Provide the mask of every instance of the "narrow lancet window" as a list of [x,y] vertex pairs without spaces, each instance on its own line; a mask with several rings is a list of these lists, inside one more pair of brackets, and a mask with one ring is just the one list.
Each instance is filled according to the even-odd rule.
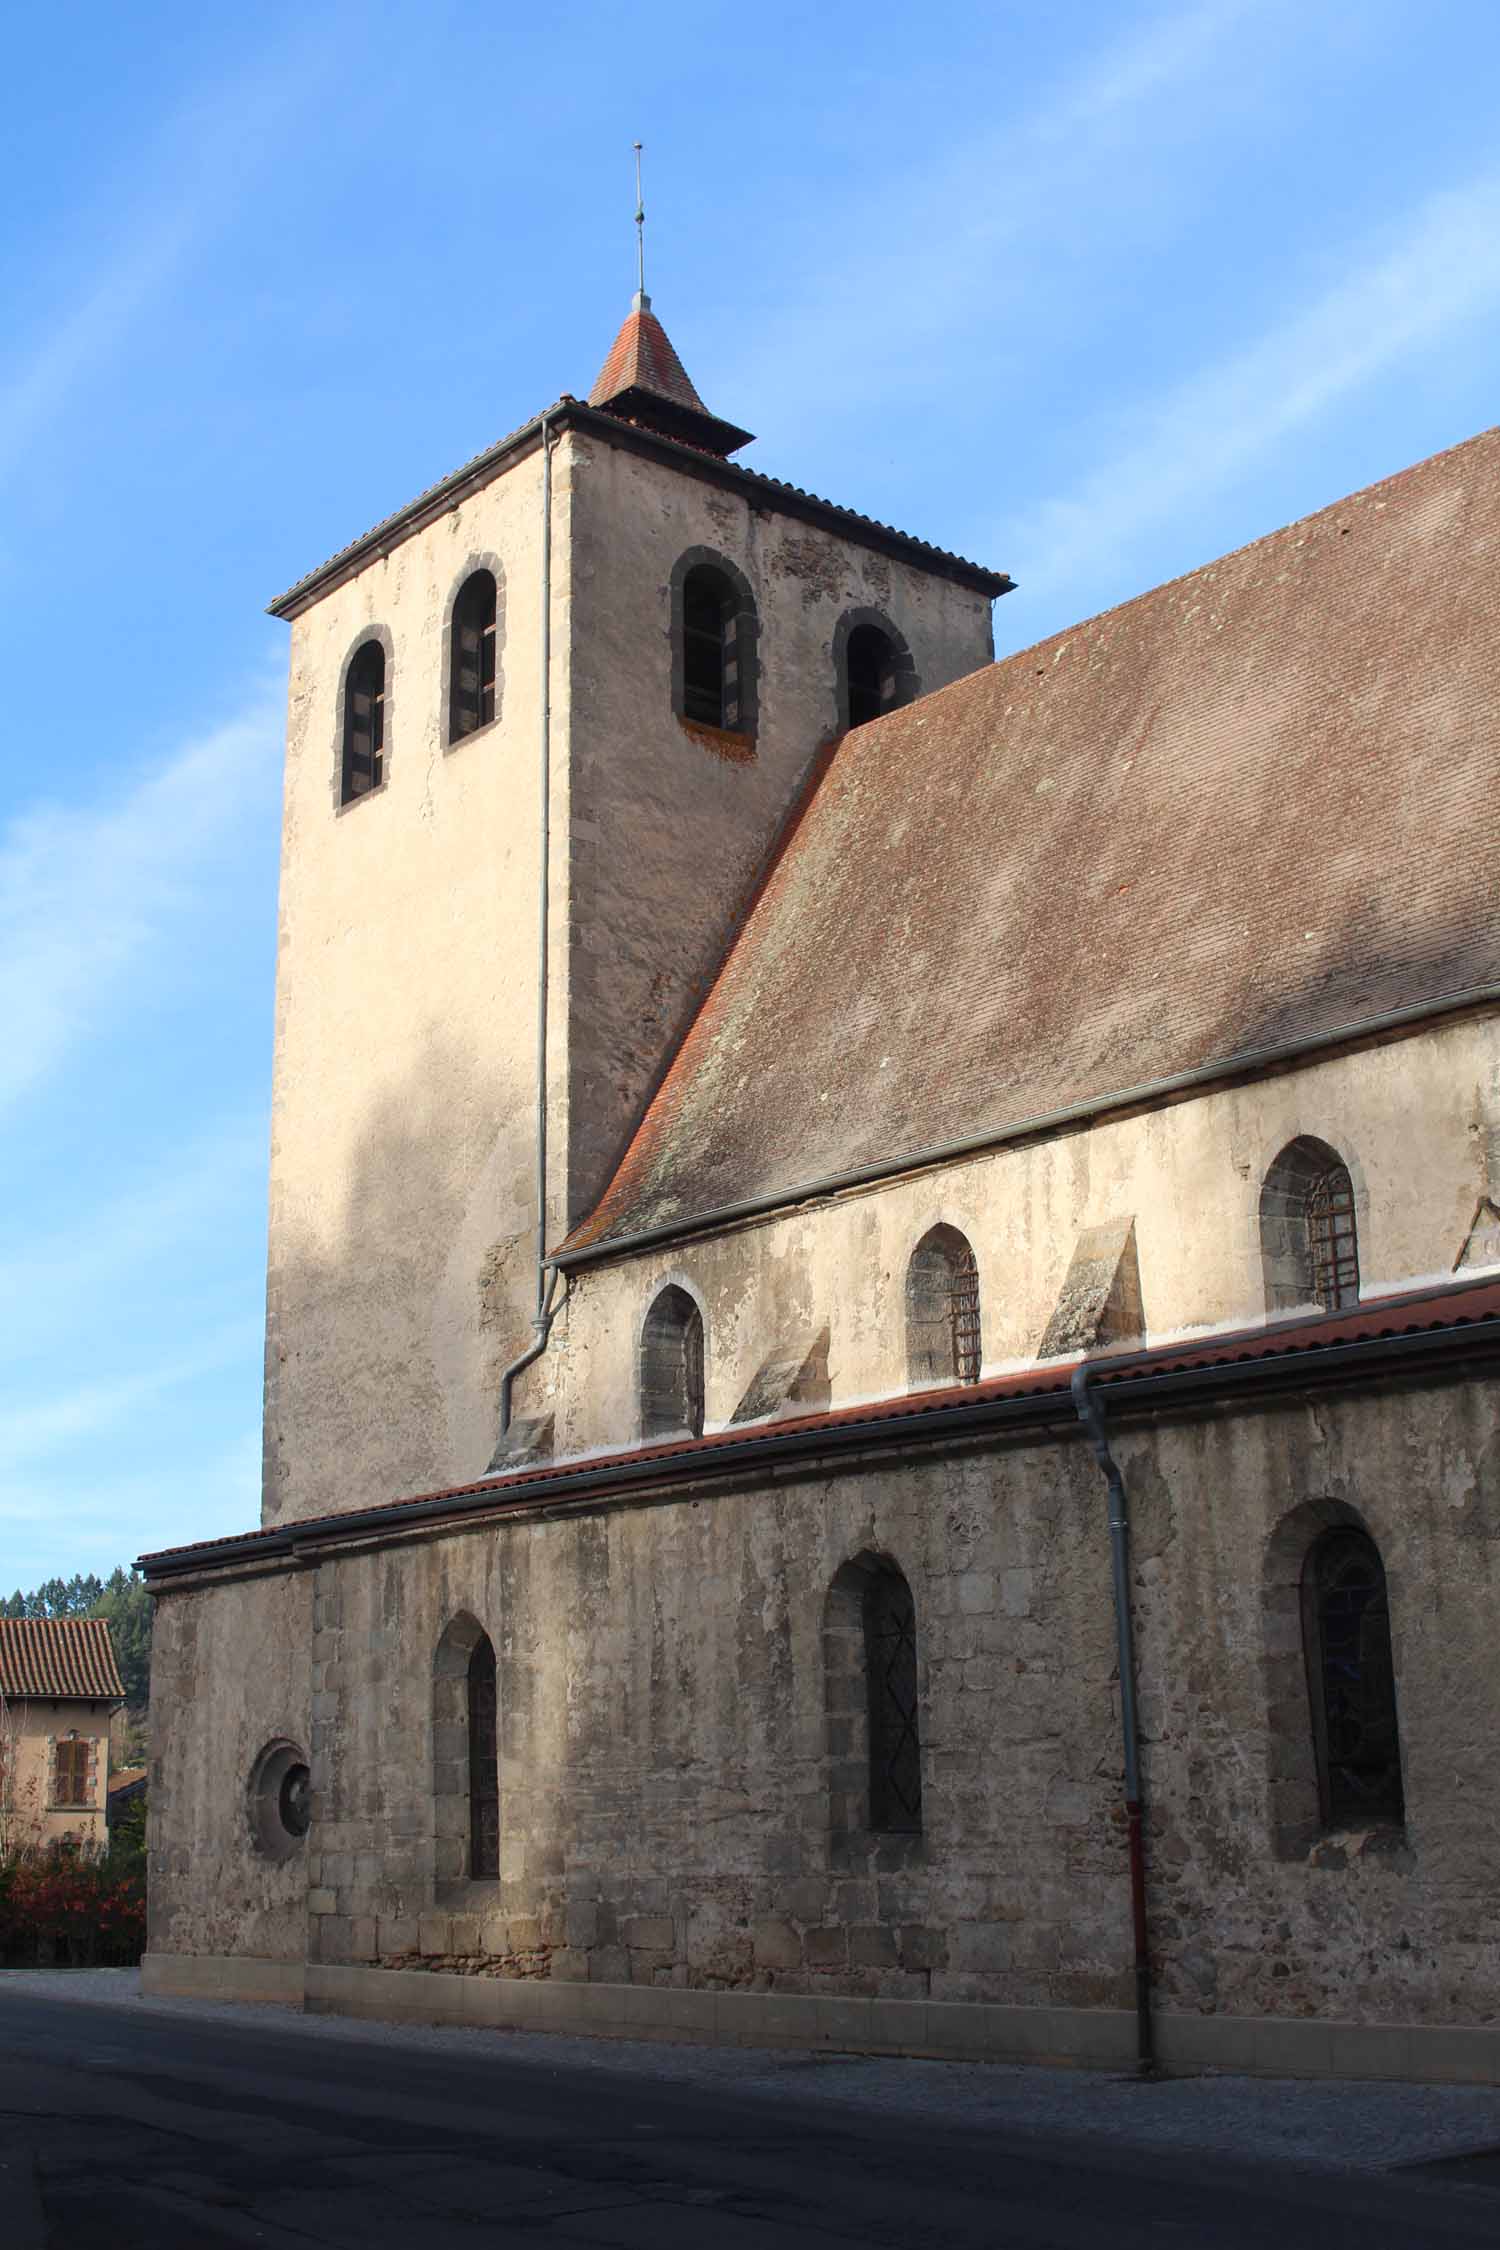
[[1363,1530],[1340,1526],[1321,1535],[1308,1552],[1303,1577],[1303,1627],[1322,1815],[1326,1827],[1403,1822],[1404,1806],[1394,1672],[1385,1573],[1377,1546]]
[[869,1721],[869,1826],[883,1832],[916,1832],[921,1830],[921,1765],[915,1608],[909,1584],[893,1566],[872,1571],[864,1591],[863,1614]]
[[493,1646],[487,1635],[482,1635],[470,1655],[467,1678],[467,1714],[469,1777],[469,1872],[471,1880],[496,1880],[499,1874],[499,1810],[496,1660]]

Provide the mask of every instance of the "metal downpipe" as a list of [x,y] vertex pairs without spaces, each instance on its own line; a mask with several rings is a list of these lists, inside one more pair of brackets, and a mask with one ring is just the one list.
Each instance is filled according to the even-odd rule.
[[1124,1791],[1131,1898],[1138,2070],[1144,2076],[1156,2068],[1148,1935],[1144,1835],[1144,1813],[1139,1753],[1139,1731],[1128,1566],[1128,1503],[1122,1474],[1109,1446],[1102,1409],[1090,1389],[1088,1365],[1081,1363],[1070,1377],[1075,1409],[1106,1480],[1123,1742]]
[[540,573],[540,652],[541,686],[539,744],[540,772],[537,1019],[536,1030],[536,1142],[537,1154],[535,1296],[532,1323],[534,1342],[503,1370],[500,1386],[500,1428],[491,1467],[499,1465],[511,1421],[515,1379],[544,1354],[559,1304],[555,1299],[555,1277],[546,1264],[548,1172],[547,1100],[549,971],[550,858],[551,579],[552,535],[552,409],[541,416],[542,502]]

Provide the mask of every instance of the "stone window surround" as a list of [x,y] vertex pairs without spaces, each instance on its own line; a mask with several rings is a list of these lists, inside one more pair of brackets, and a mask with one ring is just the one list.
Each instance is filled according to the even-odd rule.
[[[499,1897],[499,1878],[476,1880],[469,1875],[470,1811],[468,1692],[470,1658],[482,1639],[495,1640],[470,1609],[461,1608],[450,1618],[436,1644],[432,1664],[432,1805],[434,1848],[434,1901],[439,1906],[480,1908]],[[497,1741],[504,1722],[497,1652]],[[504,1847],[504,1792],[500,1794],[500,1834],[502,1855]]]
[[706,1308],[701,1292],[678,1269],[660,1277],[642,1312],[637,1332],[635,1348],[636,1391],[640,1442],[645,1443],[671,1435],[686,1434],[681,1428],[671,1429],[649,1427],[651,1402],[648,1394],[646,1357],[648,1332],[655,1314],[665,1298],[673,1291],[689,1300],[697,1313],[702,1341],[700,1374],[699,1427],[697,1434],[710,1426],[707,1414],[707,1380],[709,1364],[709,1331]]
[[[911,1578],[894,1555],[867,1547],[841,1564],[831,1579],[823,1603],[821,1630],[826,1737],[829,1864],[837,1873],[889,1873],[926,1863],[926,1830],[875,1830],[869,1826],[870,1790],[869,1690],[864,1598],[869,1579],[878,1571],[897,1571],[912,1592],[917,1615],[918,1713],[928,1709],[926,1669],[920,1625],[923,1607]],[[924,1802],[929,1794],[924,1773]]]
[[[1385,1570],[1399,1726],[1402,1648],[1399,1627],[1399,1575],[1392,1576],[1385,1544],[1365,1516],[1349,1502],[1322,1495],[1296,1504],[1276,1525],[1265,1545],[1262,1591],[1265,1708],[1267,1717],[1268,1813],[1271,1851],[1278,1862],[1304,1861],[1318,1841],[1334,1833],[1324,1822],[1316,1742],[1315,1692],[1305,1626],[1303,1585],[1306,1562],[1321,1533],[1334,1528],[1357,1529],[1373,1542]],[[1406,1828],[1389,1823],[1370,1823],[1391,1846],[1407,1842]]]
[[1369,1191],[1359,1159],[1342,1136],[1337,1143],[1305,1128],[1286,1140],[1281,1140],[1263,1164],[1255,1190],[1256,1240],[1263,1279],[1266,1313],[1271,1320],[1300,1311],[1322,1309],[1312,1285],[1310,1258],[1299,1196],[1315,1178],[1314,1159],[1321,1169],[1340,1164],[1349,1175],[1353,1198],[1356,1255],[1361,1264],[1370,1207]]
[[843,734],[850,726],[847,666],[847,646],[850,635],[861,626],[874,626],[888,639],[896,653],[895,674],[898,685],[897,699],[892,708],[902,708],[922,694],[921,683],[907,640],[883,611],[869,606],[855,606],[841,614],[834,630],[832,648],[837,732]]
[[[444,756],[460,751],[497,728],[503,716],[504,658],[507,590],[504,566],[499,556],[490,550],[470,551],[450,585],[443,612],[440,647],[439,691],[440,697],[439,736]],[[453,618],[458,598],[472,576],[480,570],[489,570],[496,584],[494,714],[492,720],[462,736],[450,735],[451,718]]]
[[733,622],[739,720],[734,730],[715,730],[752,745],[758,732],[759,690],[759,614],[754,590],[745,573],[718,550],[700,544],[684,549],[673,565],[669,583],[669,635],[671,655],[671,709],[681,724],[689,729],[700,724],[686,715],[685,690],[684,589],[689,573],[700,567],[714,570],[725,577],[739,599]]

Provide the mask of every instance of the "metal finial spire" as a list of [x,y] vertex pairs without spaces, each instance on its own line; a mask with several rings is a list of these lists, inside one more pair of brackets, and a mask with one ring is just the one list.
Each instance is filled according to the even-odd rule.
[[642,142],[634,141],[637,202],[635,221],[637,230],[638,282],[634,309],[641,311],[650,309],[650,300],[645,291],[644,280],[644,224],[645,216],[642,192],[641,167]]

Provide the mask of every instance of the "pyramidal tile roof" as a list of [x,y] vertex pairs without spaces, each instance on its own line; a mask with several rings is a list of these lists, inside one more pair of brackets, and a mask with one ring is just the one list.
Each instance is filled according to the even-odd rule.
[[0,1695],[14,1698],[91,1699],[122,1700],[124,1691],[114,1654],[106,1619],[0,1619]]
[[645,390],[696,413],[708,412],[684,368],[659,319],[650,308],[649,299],[639,299],[618,332],[587,401],[591,406],[603,406],[631,389]]

